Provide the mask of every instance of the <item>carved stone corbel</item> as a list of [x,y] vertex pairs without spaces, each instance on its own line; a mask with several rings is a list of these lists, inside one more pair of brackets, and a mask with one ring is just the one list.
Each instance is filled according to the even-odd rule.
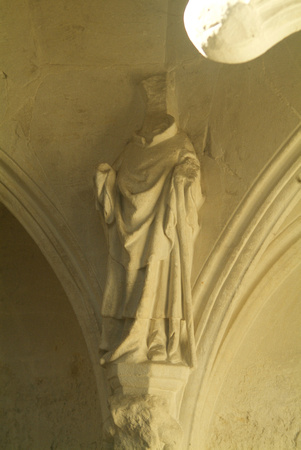
[[102,305],[101,364],[107,368],[107,376],[112,392],[110,407],[112,417],[106,425],[106,444],[122,449],[142,448],[163,449],[179,449],[181,438],[181,428],[178,422],[179,407],[190,369],[196,365],[196,354],[190,278],[193,253],[194,240],[199,228],[198,221],[198,211],[203,201],[200,182],[200,165],[191,142],[185,133],[178,130],[173,117],[166,113],[166,85],[164,76],[155,76],[142,83],[147,99],[147,111],[142,129],[135,135],[112,167],[105,163],[99,165],[96,176],[97,206],[100,211],[108,242],[109,251],[106,284]]
[[145,448],[158,449],[176,449],[180,448],[182,437],[182,429],[178,421],[179,410],[184,390],[190,371],[188,367],[180,366],[176,368],[168,364],[145,363],[141,364],[112,363],[107,366],[107,377],[113,393],[109,400],[109,405],[112,416],[105,424],[105,440],[107,448],[128,449],[140,449]]

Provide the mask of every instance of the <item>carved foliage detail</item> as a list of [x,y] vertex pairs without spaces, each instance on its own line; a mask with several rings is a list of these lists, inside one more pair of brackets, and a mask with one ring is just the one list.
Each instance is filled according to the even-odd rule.
[[182,434],[182,430],[179,424],[169,413],[169,406],[167,400],[161,397],[152,395],[126,395],[116,394],[111,397],[109,401],[112,417],[105,424],[104,430],[105,440],[103,447],[105,449],[132,450],[140,449],[167,450],[175,450],[180,448]]

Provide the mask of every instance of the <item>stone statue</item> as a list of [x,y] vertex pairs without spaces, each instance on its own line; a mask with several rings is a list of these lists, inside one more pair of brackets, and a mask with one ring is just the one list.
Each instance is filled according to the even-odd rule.
[[95,180],[97,195],[97,206],[100,211],[108,241],[109,252],[106,283],[101,311],[103,321],[102,326],[101,349],[103,354],[101,362],[162,362],[194,366],[196,361],[190,280],[194,241],[198,228],[198,211],[203,201],[200,183],[200,166],[193,147],[186,134],[178,130],[174,118],[164,112],[159,88],[160,77],[153,77],[144,83],[148,104],[143,128],[135,135],[112,167],[105,163],[99,165]]

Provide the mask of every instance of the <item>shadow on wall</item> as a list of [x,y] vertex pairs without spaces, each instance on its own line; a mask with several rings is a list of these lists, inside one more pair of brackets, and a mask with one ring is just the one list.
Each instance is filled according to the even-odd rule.
[[1,404],[0,449],[24,448],[37,449],[81,449],[97,449],[100,445],[101,415],[92,367],[81,331],[67,297],[55,275],[35,243],[19,223],[2,205],[0,209],[1,231],[1,250],[0,345],[0,380]]

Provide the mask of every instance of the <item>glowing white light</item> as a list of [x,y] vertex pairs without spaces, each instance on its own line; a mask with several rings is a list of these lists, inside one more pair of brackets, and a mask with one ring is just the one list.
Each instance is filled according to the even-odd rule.
[[229,63],[238,63],[250,60],[260,55],[285,37],[301,29],[301,0],[189,0],[184,15],[184,24],[189,37],[200,53],[213,60]]

